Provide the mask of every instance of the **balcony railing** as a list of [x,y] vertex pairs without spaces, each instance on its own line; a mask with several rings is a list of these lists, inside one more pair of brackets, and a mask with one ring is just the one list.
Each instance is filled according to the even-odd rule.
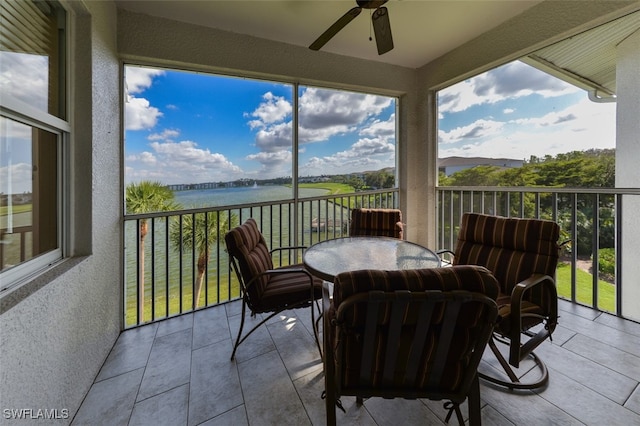
[[637,189],[598,189],[478,187],[439,187],[438,192],[438,211],[437,231],[439,248],[451,248],[455,246],[461,216],[465,212],[477,212],[503,216],[550,219],[559,223],[561,228],[561,259],[556,274],[556,279],[559,296],[573,302],[616,314],[621,313],[622,295],[621,261],[622,257],[622,202],[625,197],[640,195]]
[[[398,208],[398,190],[380,190],[345,195],[312,197],[301,199],[133,215],[124,217],[125,307],[125,325],[130,327],[240,298],[240,291],[236,276],[231,273],[223,237],[227,230],[252,216],[257,221],[269,247],[309,245],[319,241],[348,235],[350,211],[354,207]],[[480,212],[504,216],[552,219],[561,226],[562,256],[557,271],[557,281],[559,296],[573,302],[616,314],[621,313],[621,264],[622,202],[625,197],[640,195],[639,190],[595,189],[476,187],[439,187],[436,211],[437,217],[437,249],[454,248],[461,216],[465,212]],[[275,257],[276,265],[290,264],[293,259]],[[141,231],[146,225],[147,233],[143,240]]]
[[[234,274],[230,273],[229,262],[223,235],[231,228],[251,217],[257,221],[269,247],[309,245],[319,241],[348,235],[350,212],[355,207],[398,208],[398,189],[326,196],[310,197],[297,200],[288,200],[145,214],[128,215],[124,217],[124,249],[125,326],[130,327],[192,311],[204,307],[240,298],[239,284]],[[294,259],[281,258],[276,254],[275,265],[287,265]]]

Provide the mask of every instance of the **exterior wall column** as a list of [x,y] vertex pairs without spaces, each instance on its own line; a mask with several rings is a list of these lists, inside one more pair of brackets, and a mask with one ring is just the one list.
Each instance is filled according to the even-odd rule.
[[[638,164],[640,155],[640,30],[636,32],[619,44],[617,51],[616,88],[617,100],[616,147],[616,188],[638,188],[640,184],[640,168]],[[622,203],[622,234],[621,238],[622,256],[621,262],[622,286],[622,310],[621,314],[625,317],[640,322],[640,222],[637,215],[640,210],[640,195],[624,195]]]

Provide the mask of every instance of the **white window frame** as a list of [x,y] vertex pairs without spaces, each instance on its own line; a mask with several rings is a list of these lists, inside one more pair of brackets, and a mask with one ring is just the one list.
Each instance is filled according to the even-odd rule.
[[[61,261],[68,256],[69,232],[69,173],[68,169],[71,126],[69,121],[58,117],[15,98],[8,94],[3,94],[0,98],[0,115],[8,119],[57,135],[57,248],[36,256],[0,273],[0,299],[2,299],[34,278]],[[71,95],[69,87],[71,69],[71,15],[67,10],[65,22],[65,33],[64,48],[65,56],[63,64],[65,81],[62,94],[66,99],[63,117],[71,117],[70,105]],[[60,2],[60,7],[65,6]]]

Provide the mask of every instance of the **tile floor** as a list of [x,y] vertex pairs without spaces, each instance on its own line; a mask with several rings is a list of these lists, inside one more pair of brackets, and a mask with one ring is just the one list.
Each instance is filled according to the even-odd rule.
[[[312,335],[308,310],[293,311],[275,318],[257,331],[239,347],[235,361],[229,360],[240,318],[241,306],[238,301],[122,332],[73,421],[72,425],[289,425],[326,424],[324,402],[320,397],[323,387],[322,365]],[[547,362],[551,376],[549,385],[542,391],[504,391],[481,382],[482,418],[484,425],[640,425],[640,325],[566,302],[560,301],[561,319],[552,343],[545,342],[536,352]],[[354,398],[342,398],[346,413],[338,412],[338,425],[442,425],[446,413],[440,401],[367,399],[363,407],[357,407]],[[486,356],[481,369],[492,369],[490,358]]]

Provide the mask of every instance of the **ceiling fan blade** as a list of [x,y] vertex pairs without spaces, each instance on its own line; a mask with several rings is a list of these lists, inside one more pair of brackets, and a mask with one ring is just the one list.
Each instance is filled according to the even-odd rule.
[[321,48],[332,38],[350,22],[359,15],[362,9],[361,7],[354,7],[347,12],[332,25],[309,46],[309,49],[314,50],[318,50]]
[[389,15],[386,7],[380,7],[372,14],[372,19],[378,53],[380,55],[386,53],[394,48],[393,40],[390,25]]

